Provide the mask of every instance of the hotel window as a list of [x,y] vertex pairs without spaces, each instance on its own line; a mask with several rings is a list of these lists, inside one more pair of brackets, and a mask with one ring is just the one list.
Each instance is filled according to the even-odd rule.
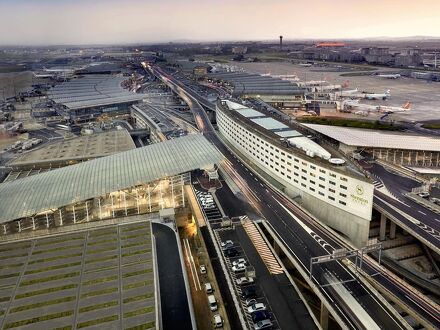
[[328,196],[329,199],[333,201],[335,201],[335,198],[331,196]]
[[321,184],[319,184],[319,186],[320,188],[325,189],[325,186]]
[[347,182],[348,181],[347,178],[343,177],[340,177],[341,181],[343,181]]
[[343,185],[340,185],[340,189],[341,188],[345,190],[347,190],[347,187]]
[[347,197],[347,195],[343,193],[340,193],[339,195],[345,198]]
[[315,192],[315,189],[313,187],[309,187],[310,190],[314,192]]
[[319,194],[323,196],[325,196],[323,192],[319,191],[318,192]]
[[316,169],[316,167],[312,165],[310,165],[310,168],[314,169],[315,171]]
[[335,190],[331,188],[328,189],[328,190],[333,193],[335,193]]
[[346,205],[346,202],[343,201],[339,201],[340,204],[345,205]]

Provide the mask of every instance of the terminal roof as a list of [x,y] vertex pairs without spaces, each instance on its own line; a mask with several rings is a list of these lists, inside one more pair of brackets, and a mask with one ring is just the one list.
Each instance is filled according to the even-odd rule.
[[63,206],[101,196],[111,192],[151,182],[162,178],[187,172],[197,169],[209,168],[223,159],[221,153],[200,134],[192,134],[187,136],[112,155],[57,169],[47,172],[0,184],[0,223],[33,215],[43,211],[56,209]]
[[431,136],[418,135],[396,132],[390,132],[366,129],[351,128],[330,126],[328,125],[306,124],[304,125],[318,132],[342,143],[351,146],[378,148],[431,151],[436,152],[440,152],[440,138]]

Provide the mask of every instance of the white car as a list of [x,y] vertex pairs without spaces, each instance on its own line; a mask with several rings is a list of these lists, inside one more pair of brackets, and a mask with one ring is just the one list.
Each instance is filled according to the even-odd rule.
[[248,307],[257,303],[257,300],[253,298],[248,298],[247,300],[246,298],[245,305]]
[[266,310],[266,307],[264,303],[256,303],[248,307],[248,313],[252,314],[253,313],[258,311],[262,311]]
[[244,272],[246,270],[246,266],[243,264],[238,264],[234,266],[233,265],[232,270],[235,274],[236,273]]
[[231,240],[227,240],[223,242],[221,242],[221,247],[222,249],[226,249],[234,246],[234,242]]
[[213,321],[215,329],[216,328],[221,328],[223,325],[223,321],[220,315],[218,314],[217,314],[213,316]]
[[202,274],[206,274],[207,272],[206,266],[204,265],[200,265],[200,273]]
[[243,277],[236,279],[236,281],[237,285],[243,285],[250,284],[254,282],[254,279],[251,277]]
[[241,264],[246,265],[247,261],[243,258],[239,258],[239,259],[232,262],[232,265],[235,266],[239,264]]

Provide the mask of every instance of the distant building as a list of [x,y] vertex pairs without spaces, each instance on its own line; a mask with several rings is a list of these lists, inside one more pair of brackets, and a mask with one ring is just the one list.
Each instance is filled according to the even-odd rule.
[[235,54],[246,54],[247,52],[247,47],[243,46],[234,46],[236,47],[232,47],[232,53]]
[[321,42],[316,44],[316,48],[338,48],[345,47],[346,45],[345,43],[341,42]]

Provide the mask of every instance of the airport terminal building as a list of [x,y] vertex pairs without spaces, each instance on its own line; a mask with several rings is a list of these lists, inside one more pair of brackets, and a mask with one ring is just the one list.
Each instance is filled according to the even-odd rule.
[[363,246],[367,242],[373,202],[373,185],[365,175],[349,165],[344,160],[333,157],[327,150],[299,132],[285,124],[268,116],[263,113],[229,101],[219,101],[216,107],[217,124],[220,132],[230,145],[244,156],[253,164],[284,186],[287,193],[293,197],[300,197],[303,205],[319,219],[350,238],[357,245]]
[[215,166],[224,158],[200,133],[187,136],[91,160],[0,184],[0,236],[18,233],[27,230],[49,229],[66,225],[109,219],[123,216],[150,213],[166,209],[182,208],[186,206],[184,186],[191,182],[191,172],[195,170],[203,170],[211,174],[216,172]]

